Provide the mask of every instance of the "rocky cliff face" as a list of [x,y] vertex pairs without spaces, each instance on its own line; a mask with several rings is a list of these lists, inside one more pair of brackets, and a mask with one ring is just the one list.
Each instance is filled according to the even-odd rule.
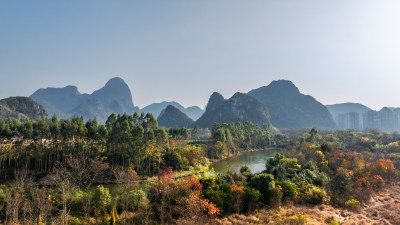
[[260,102],[256,99],[246,94],[241,93],[237,93],[229,99],[225,100],[221,94],[214,92],[211,96],[207,105],[206,110],[202,117],[201,117],[193,124],[202,127],[212,127],[214,123],[248,122],[249,121],[256,124],[261,125],[270,125],[269,116],[267,108]]
[[327,108],[311,96],[302,94],[299,90],[291,81],[283,80],[274,81],[269,85],[250,91],[248,94],[259,100],[261,102],[267,107],[271,116],[271,121],[272,125],[278,128],[296,129],[300,129],[308,127],[314,127],[324,129],[332,129],[336,126],[332,117]]
[[68,86],[64,88],[52,88],[40,89],[30,96],[31,98],[43,105],[50,115],[55,114],[61,118],[70,118],[75,115],[82,116],[86,119],[92,119],[96,117],[99,120],[104,122],[111,113],[121,114],[124,113],[132,114],[139,109],[133,105],[131,92],[127,84],[120,78],[116,77],[109,80],[104,87],[90,94],[81,94],[75,86]]
[[188,127],[195,122],[184,113],[175,107],[171,105],[168,105],[161,113],[157,119],[160,127],[173,128],[184,127]]
[[12,118],[23,120],[33,119],[36,120],[47,117],[47,113],[41,105],[31,99],[27,97],[12,97],[0,100],[0,120]]

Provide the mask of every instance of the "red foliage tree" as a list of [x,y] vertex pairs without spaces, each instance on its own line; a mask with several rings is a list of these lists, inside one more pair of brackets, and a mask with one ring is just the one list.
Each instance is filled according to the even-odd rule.
[[212,216],[215,215],[219,215],[220,213],[219,209],[212,203],[207,199],[201,199],[196,193],[192,193],[187,197],[185,197],[179,200],[177,200],[178,205],[176,207],[176,211],[182,216],[187,218],[200,217],[203,215],[208,215]]
[[379,175],[373,175],[371,179],[371,184],[374,189],[382,188],[385,184],[385,182],[381,176]]

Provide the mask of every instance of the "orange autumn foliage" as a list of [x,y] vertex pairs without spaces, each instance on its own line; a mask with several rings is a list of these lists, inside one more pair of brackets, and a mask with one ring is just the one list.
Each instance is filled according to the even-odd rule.
[[192,193],[187,197],[185,197],[177,201],[176,211],[184,217],[193,218],[191,217],[196,217],[200,216],[204,214],[209,215],[220,215],[220,212],[218,208],[212,203],[207,199],[201,199],[198,194],[194,193]]

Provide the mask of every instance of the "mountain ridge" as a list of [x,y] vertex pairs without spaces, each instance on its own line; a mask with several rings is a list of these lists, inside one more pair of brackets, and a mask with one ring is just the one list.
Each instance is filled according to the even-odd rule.
[[153,103],[144,107],[143,108],[139,110],[139,112],[148,113],[150,113],[157,117],[161,114],[162,110],[166,109],[167,105],[171,105],[183,112],[193,120],[196,120],[201,117],[201,115],[205,112],[200,107],[196,106],[191,106],[186,108],[177,102],[175,101],[164,101],[157,103]]

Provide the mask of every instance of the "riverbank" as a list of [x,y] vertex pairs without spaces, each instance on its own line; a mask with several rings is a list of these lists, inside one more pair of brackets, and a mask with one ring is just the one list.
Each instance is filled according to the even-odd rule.
[[284,148],[273,147],[269,147],[271,148],[255,149],[251,149],[243,151],[238,152],[221,159],[209,159],[210,161],[210,165],[217,162],[229,160],[239,156],[244,153],[250,152],[254,152],[270,150],[281,150]]
[[213,168],[216,173],[222,173],[226,172],[230,170],[237,172],[239,172],[241,167],[246,165],[250,167],[251,170],[255,173],[263,171],[265,168],[265,164],[268,159],[274,157],[276,153],[283,151],[279,148],[267,148],[265,149],[254,149],[238,153],[228,158],[225,158],[214,162],[209,165],[210,168]]

